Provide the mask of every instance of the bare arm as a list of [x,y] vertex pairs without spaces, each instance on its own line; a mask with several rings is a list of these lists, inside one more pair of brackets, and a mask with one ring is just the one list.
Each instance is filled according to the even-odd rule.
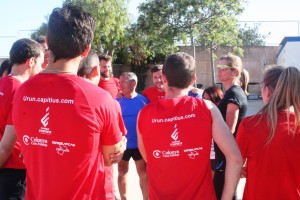
[[115,152],[111,154],[110,155],[110,159],[112,163],[116,163],[120,162],[123,156],[125,149],[126,151],[126,146],[127,140],[125,136],[124,137],[123,135],[121,144],[120,149]]
[[105,166],[110,166],[114,163],[112,159],[111,160],[110,155],[120,151],[122,145],[122,141],[118,142],[117,144],[108,146],[104,145],[101,146],[102,150],[103,158],[104,158],[104,162]]
[[227,105],[226,118],[226,123],[228,126],[232,134],[235,132],[235,128],[237,124],[239,112],[239,107],[236,105],[232,103],[230,103]]
[[228,127],[224,121],[219,110],[213,103],[206,101],[206,102],[210,109],[212,116],[213,121],[212,124],[212,135],[214,140],[224,154],[226,158],[225,181],[224,187],[221,200],[233,199],[232,198],[236,190],[237,185],[239,181],[243,163],[243,160],[240,151],[236,142]]
[[0,143],[0,169],[4,165],[9,157],[14,146],[17,140],[16,133],[13,125],[6,125],[4,133],[2,139]]
[[[146,163],[147,161],[147,159],[145,150],[143,142],[143,139],[138,127],[138,123],[137,124],[137,128],[136,126],[137,131],[138,147],[140,152],[142,156],[145,161]],[[140,122],[139,121],[139,116],[138,114],[137,122]]]

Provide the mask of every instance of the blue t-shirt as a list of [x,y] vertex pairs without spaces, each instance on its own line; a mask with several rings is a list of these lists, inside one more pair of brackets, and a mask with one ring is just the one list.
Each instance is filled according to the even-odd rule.
[[143,95],[137,94],[137,96],[131,99],[123,97],[122,98],[118,98],[116,99],[120,104],[122,112],[122,116],[127,130],[126,140],[127,138],[127,148],[130,149],[134,149],[138,148],[137,141],[136,125],[137,121],[137,117],[139,112],[145,105],[149,103],[149,100],[145,97]]
[[188,93],[188,96],[199,98],[202,98],[202,92],[197,94],[192,93],[191,89]]

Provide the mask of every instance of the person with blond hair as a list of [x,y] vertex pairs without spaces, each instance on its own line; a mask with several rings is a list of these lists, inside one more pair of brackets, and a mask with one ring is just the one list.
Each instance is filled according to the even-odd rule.
[[[225,89],[224,97],[218,105],[218,107],[223,117],[223,118],[230,130],[233,135],[236,136],[237,131],[240,121],[246,116],[247,106],[247,97],[244,90],[240,87],[241,83],[240,79],[243,68],[242,61],[240,57],[229,53],[230,54],[223,55],[219,60],[217,67],[217,73],[219,81],[222,82]],[[222,193],[224,186],[225,175],[226,161],[225,157],[222,151],[220,150],[219,145],[215,144],[215,153],[216,165],[214,179],[215,190],[217,195],[217,199],[221,199]]]
[[300,130],[299,126],[300,122],[300,92],[299,88],[300,82],[300,73],[298,69],[294,67],[290,67],[284,68],[279,66],[275,66],[267,70],[264,75],[263,80],[261,83],[264,106],[257,114],[243,119],[240,125],[237,136],[237,141],[245,161],[245,167],[241,176],[246,178],[246,183],[243,196],[243,199],[248,199],[263,200],[268,199],[277,200],[286,199],[293,200],[300,199],[300,173],[299,168],[300,162],[298,158],[300,154]]

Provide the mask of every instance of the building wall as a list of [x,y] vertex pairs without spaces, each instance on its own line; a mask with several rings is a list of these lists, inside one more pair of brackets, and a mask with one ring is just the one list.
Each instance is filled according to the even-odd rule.
[[[276,56],[280,47],[278,46],[262,46],[260,47],[250,47],[244,48],[244,55],[242,59],[244,67],[249,73],[250,77],[250,82],[254,83],[248,86],[251,93],[260,93],[260,88],[258,83],[260,83],[262,79],[263,72],[266,66],[270,65],[274,65],[277,63]],[[196,47],[195,49],[196,53],[197,81],[198,84],[202,84],[204,88],[213,84],[212,79],[212,75],[211,62],[210,57],[211,57],[210,53],[208,49],[204,47]],[[216,65],[220,56],[229,52],[234,52],[230,46],[226,48],[222,48],[218,49],[215,53],[215,58],[214,65]],[[192,48],[188,46],[181,46],[179,50],[188,53],[192,56]],[[218,82],[216,75],[215,81]]]
[[278,56],[278,63],[279,65],[288,66],[293,66],[298,68],[299,70],[300,68],[300,61],[299,57],[300,47],[299,42],[287,42],[284,47]]

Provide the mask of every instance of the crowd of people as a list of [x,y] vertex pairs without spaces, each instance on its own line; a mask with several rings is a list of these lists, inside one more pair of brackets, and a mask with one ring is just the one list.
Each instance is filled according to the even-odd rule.
[[[47,35],[39,37],[36,41],[25,38],[15,41],[9,53],[9,58],[1,63],[0,74],[0,199],[7,200],[11,199],[76,200],[103,200],[128,199],[127,193],[129,162],[133,158],[139,179],[139,186],[144,200],[155,200],[220,199],[225,200],[236,199],[235,194],[240,178],[247,178],[242,199],[300,199],[300,172],[296,169],[300,163],[297,158],[300,153],[300,71],[294,67],[271,66],[266,69],[261,84],[261,91],[264,105],[256,115],[246,117],[249,74],[244,68],[240,57],[230,53],[223,55],[218,59],[217,70],[218,79],[224,87],[224,91],[213,85],[201,90],[194,87],[196,80],[195,60],[191,55],[181,52],[174,53],[168,56],[163,64],[155,65],[151,68],[153,85],[147,88],[140,94],[135,90],[139,79],[134,72],[123,72],[119,78],[114,77],[112,67],[113,57],[106,54],[98,54],[91,49],[96,23],[91,15],[80,6],[72,4],[65,4],[60,8],[55,8],[49,17]],[[114,183],[114,177],[118,180],[118,192]]]

